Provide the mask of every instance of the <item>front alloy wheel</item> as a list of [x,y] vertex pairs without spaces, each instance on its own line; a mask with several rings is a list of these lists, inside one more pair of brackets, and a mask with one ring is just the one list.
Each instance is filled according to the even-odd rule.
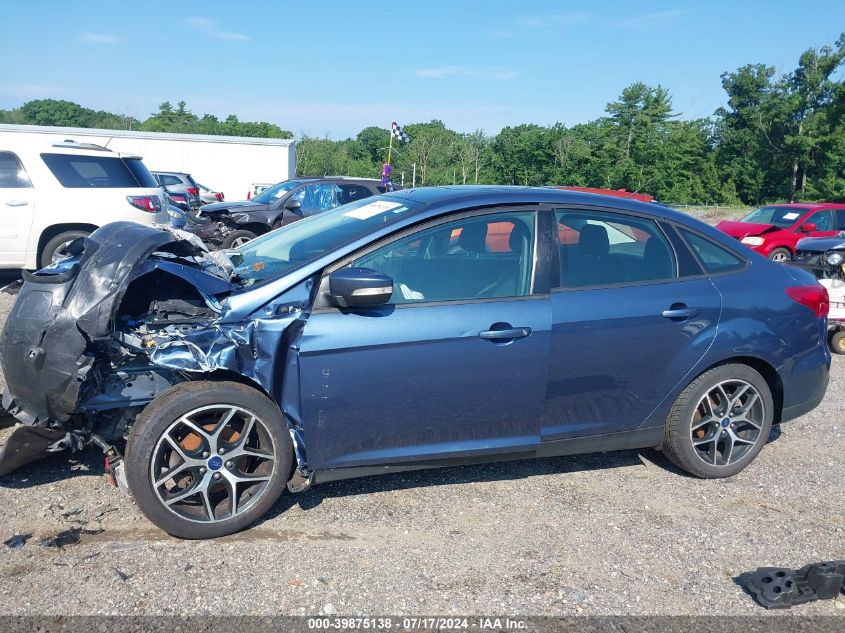
[[165,392],[146,407],[132,426],[126,452],[127,475],[131,491],[142,511],[155,524],[170,534],[183,538],[211,538],[236,532],[245,528],[265,514],[281,494],[291,474],[293,451],[289,430],[278,406],[261,393],[243,384],[228,382],[197,381],[179,384]]
[[151,483],[160,501],[176,515],[188,520],[204,522],[215,522],[233,518],[245,512],[261,497],[271,478],[275,464],[275,447],[265,424],[256,414],[246,409],[230,405],[210,405],[190,411],[171,424],[161,437],[153,453],[150,467]]

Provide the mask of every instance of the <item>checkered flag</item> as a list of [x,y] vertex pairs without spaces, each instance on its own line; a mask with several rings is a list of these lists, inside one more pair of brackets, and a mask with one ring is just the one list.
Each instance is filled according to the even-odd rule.
[[391,125],[391,137],[406,143],[410,143],[410,138],[398,124],[394,120]]

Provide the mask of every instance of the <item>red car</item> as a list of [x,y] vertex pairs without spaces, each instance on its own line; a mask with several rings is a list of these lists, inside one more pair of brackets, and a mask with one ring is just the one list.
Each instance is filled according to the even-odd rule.
[[788,203],[765,206],[754,211],[739,221],[721,221],[716,227],[761,254],[775,261],[787,261],[794,255],[797,242],[804,237],[823,237],[834,236],[845,228],[845,204],[820,202],[818,203]]

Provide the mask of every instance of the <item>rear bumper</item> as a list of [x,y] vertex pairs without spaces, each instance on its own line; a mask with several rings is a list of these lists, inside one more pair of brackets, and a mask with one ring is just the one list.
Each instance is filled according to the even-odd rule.
[[800,358],[791,364],[789,371],[779,371],[783,385],[783,406],[781,420],[783,422],[795,419],[809,412],[818,406],[824,398],[829,382],[829,373],[831,358],[828,348],[825,334],[822,338],[819,348],[815,353]]

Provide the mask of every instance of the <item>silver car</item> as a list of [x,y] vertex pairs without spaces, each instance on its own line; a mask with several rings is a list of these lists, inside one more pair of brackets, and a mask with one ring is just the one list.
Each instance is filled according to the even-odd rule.
[[200,196],[200,187],[190,174],[182,172],[165,172],[155,171],[151,172],[156,180],[165,190],[169,194],[180,194],[186,198],[187,203],[192,209],[196,209],[202,204]]

